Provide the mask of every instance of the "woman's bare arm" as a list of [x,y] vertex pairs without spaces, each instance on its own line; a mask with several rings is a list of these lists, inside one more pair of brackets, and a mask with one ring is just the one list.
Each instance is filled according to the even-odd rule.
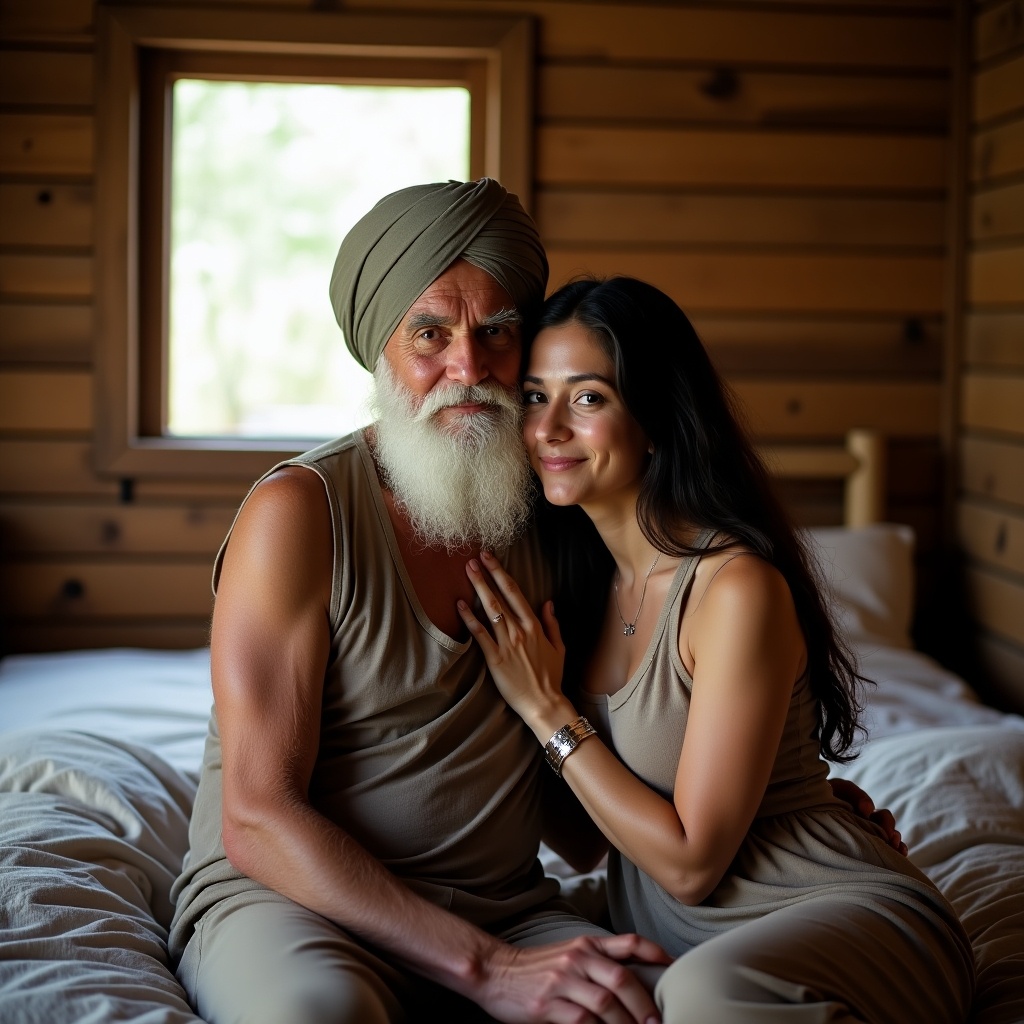
[[[733,557],[713,575],[681,635],[687,637],[681,656],[693,665],[693,691],[672,800],[666,799],[635,776],[598,738],[586,740],[563,764],[563,777],[609,841],[683,903],[697,904],[717,885],[742,842],[765,791],[783,729],[793,684],[803,668],[804,644],[788,587],[777,570],[752,557]],[[465,607],[462,615],[482,646],[500,690],[542,743],[577,713],[560,690],[562,651],[552,611],[546,606],[543,624],[536,620],[511,578],[495,563],[487,563],[501,596],[491,590],[481,574],[472,574],[488,617],[500,611],[508,617],[497,625],[494,638]]]

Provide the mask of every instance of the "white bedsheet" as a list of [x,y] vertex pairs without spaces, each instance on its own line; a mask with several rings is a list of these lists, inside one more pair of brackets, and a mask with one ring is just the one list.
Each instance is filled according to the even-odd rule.
[[212,699],[208,650],[164,651],[114,649],[10,656],[0,660],[0,733],[28,728],[71,729],[120,738],[152,750],[177,769],[198,774]]
[[1014,729],[1024,729],[1024,716],[1006,714],[981,703],[976,694],[963,679],[945,669],[931,658],[913,650],[860,644],[854,648],[862,674],[877,683],[866,691],[867,704],[863,722],[871,740],[918,729],[935,727],[988,725]]

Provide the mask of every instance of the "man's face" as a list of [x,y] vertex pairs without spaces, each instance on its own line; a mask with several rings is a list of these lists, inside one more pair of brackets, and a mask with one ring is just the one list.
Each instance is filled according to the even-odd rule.
[[521,434],[521,404],[518,391],[520,348],[519,318],[507,293],[488,274],[459,259],[417,299],[389,341],[375,369],[375,457],[400,510],[425,545],[454,552],[482,545],[498,550],[507,545],[522,531],[531,511],[530,473]]
[[[521,350],[520,319],[510,295],[488,273],[459,258],[430,285],[413,304],[388,341],[383,354],[395,379],[419,407],[435,388],[456,385],[498,384],[508,392],[517,389]],[[459,434],[464,418],[489,414],[486,401],[465,401],[440,408],[433,416],[440,427]]]

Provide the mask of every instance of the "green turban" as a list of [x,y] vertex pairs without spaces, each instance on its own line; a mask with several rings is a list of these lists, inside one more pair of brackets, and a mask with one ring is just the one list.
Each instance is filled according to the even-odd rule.
[[335,315],[353,357],[371,372],[388,340],[416,299],[459,257],[490,274],[511,296],[520,312],[528,316],[543,300],[549,267],[535,225],[516,198],[494,179],[483,178],[478,181],[424,184],[403,189],[384,197],[348,232],[340,247],[330,283],[330,295]]

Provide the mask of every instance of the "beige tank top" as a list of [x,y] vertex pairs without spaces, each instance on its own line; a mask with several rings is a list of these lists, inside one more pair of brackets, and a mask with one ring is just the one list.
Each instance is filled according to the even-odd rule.
[[[314,807],[345,830],[415,891],[483,927],[532,907],[556,894],[558,884],[545,879],[537,857],[540,834],[540,749],[531,734],[497,694],[475,641],[457,641],[437,628],[425,614],[407,574],[362,431],[282,464],[307,467],[321,478],[330,507],[334,544],[330,615],[331,651],[324,681],[320,749],[308,794]],[[214,707],[190,832],[190,850],[175,889],[177,908],[171,938],[172,953],[180,954],[199,916],[221,898],[262,888],[233,868],[224,855],[221,837],[221,753]],[[535,607],[551,592],[540,554],[532,534],[501,556]],[[230,533],[215,564],[215,582]]]
[[[671,799],[685,732],[693,682],[680,657],[678,641],[681,618],[691,591],[699,556],[685,558],[678,567],[643,660],[625,686],[609,696],[583,693],[579,701],[585,715],[593,715],[593,724],[631,770],[667,799]],[[806,675],[795,684],[780,746],[757,817],[770,816],[835,802],[827,782],[828,766],[819,756],[815,700]],[[703,549],[709,544],[715,532],[706,529],[698,537],[694,546]]]

